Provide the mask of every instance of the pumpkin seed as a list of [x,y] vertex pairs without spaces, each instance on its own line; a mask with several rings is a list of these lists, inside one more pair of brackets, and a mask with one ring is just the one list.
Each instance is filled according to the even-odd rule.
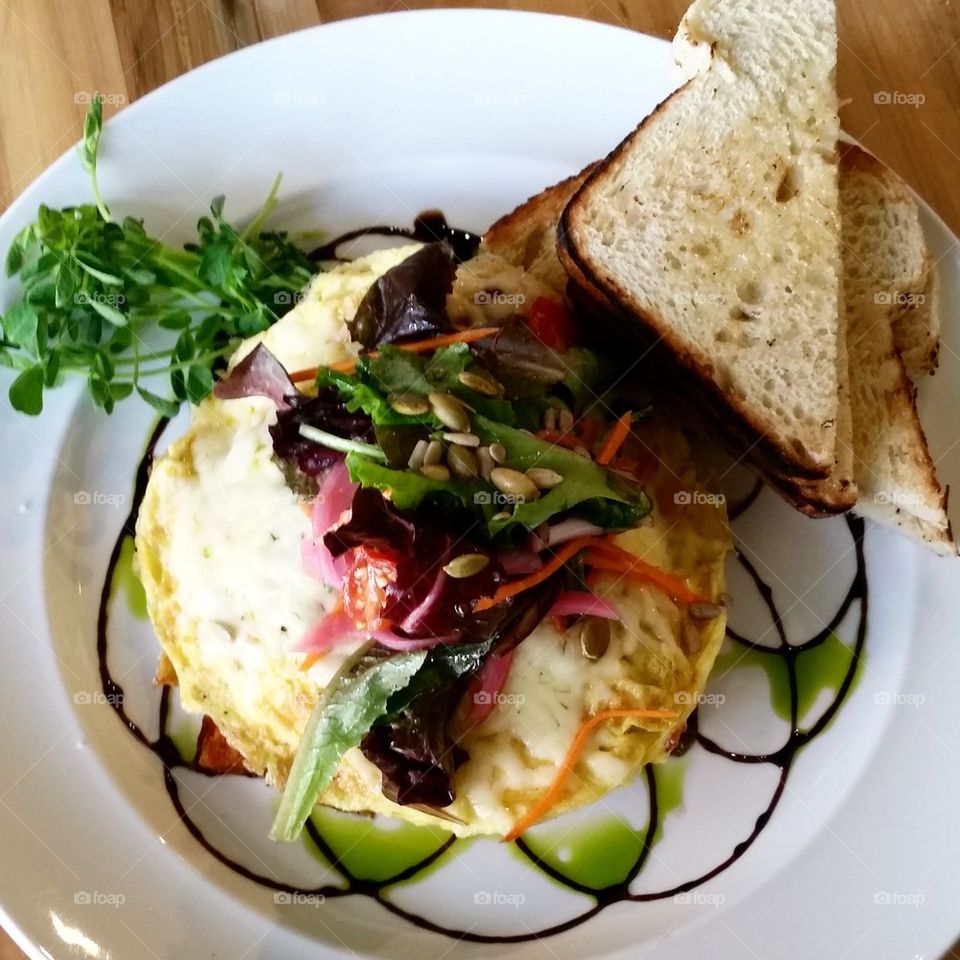
[[459,382],[469,389],[486,397],[498,397],[502,391],[501,385],[489,374],[485,371],[479,370],[463,370],[458,375]]
[[434,414],[441,423],[452,431],[463,432],[469,431],[470,425],[468,416],[464,407],[455,397],[445,393],[433,392],[428,395],[428,400]]
[[491,456],[495,463],[502,464],[507,460],[507,452],[505,446],[500,443],[495,443],[490,445],[489,450]]
[[475,575],[485,569],[489,563],[489,558],[482,554],[464,554],[455,558],[443,567],[443,571],[449,576],[455,579],[464,579]]
[[610,626],[608,620],[596,617],[585,617],[580,632],[580,644],[582,656],[590,660],[597,660],[605,654],[609,646],[610,640]]
[[507,511],[501,511],[496,513],[491,517],[491,521],[500,522],[505,521],[511,519],[511,514]]
[[698,603],[690,604],[689,610],[689,614],[692,619],[699,620],[710,620],[720,616],[723,611],[722,607],[716,604]]
[[535,467],[527,470],[526,475],[540,490],[549,490],[559,485],[564,479],[562,475],[552,469]]
[[476,457],[470,449],[464,446],[453,445],[447,450],[447,463],[453,475],[461,479],[473,479],[478,476],[480,468]]
[[420,469],[420,473],[432,480],[443,481],[449,481],[450,477],[450,471],[446,466],[439,464],[425,464]]
[[403,415],[414,416],[420,416],[428,413],[430,409],[430,405],[425,398],[420,395],[412,393],[390,394],[387,400],[391,408],[396,412]]
[[531,479],[519,471],[503,467],[497,467],[492,470],[490,479],[497,488],[503,493],[517,497],[522,501],[529,501],[537,499],[541,491]]
[[428,444],[423,461],[423,465],[436,465],[441,462],[443,453],[443,447],[439,440],[431,440]]

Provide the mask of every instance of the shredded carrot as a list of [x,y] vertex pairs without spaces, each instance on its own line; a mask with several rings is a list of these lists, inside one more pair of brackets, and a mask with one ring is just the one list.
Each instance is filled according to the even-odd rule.
[[[417,353],[429,352],[456,343],[470,343],[498,333],[503,328],[497,327],[480,327],[404,344],[394,345],[399,349]],[[326,365],[326,368],[337,372],[352,373],[359,358],[351,358]],[[291,373],[291,380],[295,383],[316,378],[320,368],[315,367]],[[362,355],[368,358],[375,358],[379,356],[379,351],[375,350]]]
[[596,726],[609,719],[630,717],[660,719],[671,719],[679,716],[675,711],[647,709],[608,709],[598,713],[586,721],[577,733],[551,784],[536,803],[516,822],[511,830],[503,838],[503,842],[511,842],[515,840],[542,817],[561,797],[566,781],[572,772],[588,738]]
[[603,543],[598,537],[585,536],[573,539],[562,545],[544,565],[532,574],[517,580],[511,581],[500,586],[493,596],[479,599],[473,606],[473,611],[478,613],[490,609],[520,593],[537,585],[547,579],[555,573],[579,551],[585,548]]
[[632,417],[632,412],[628,411],[621,416],[611,429],[599,453],[596,458],[596,462],[601,465],[608,465],[629,435]]
[[557,431],[543,429],[536,432],[535,436],[550,443],[568,448],[573,450],[584,445],[582,441],[571,434]]
[[668,593],[675,602],[689,603],[702,603],[706,601],[687,586],[680,578],[661,569],[608,542],[591,547],[586,559],[587,564],[596,570],[602,570],[618,573],[641,582],[652,582]]
[[306,655],[300,665],[299,669],[304,672],[308,671],[312,666],[322,658],[323,654],[322,652],[314,652]]

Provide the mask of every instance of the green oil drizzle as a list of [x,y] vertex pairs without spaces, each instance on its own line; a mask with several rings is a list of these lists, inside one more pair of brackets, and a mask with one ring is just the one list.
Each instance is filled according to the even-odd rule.
[[654,836],[654,842],[658,841],[662,835],[665,822],[669,814],[683,807],[683,785],[686,771],[688,756],[675,756],[662,764],[653,765],[653,770],[656,788],[658,811],[658,820],[657,829]]
[[554,870],[572,881],[596,889],[622,883],[642,852],[644,831],[636,829],[621,816],[612,816],[569,827],[548,826],[528,833],[524,836],[525,843],[537,857]]
[[[851,665],[853,653],[835,634],[829,634],[822,643],[801,652],[796,658],[798,694],[798,718],[802,720],[824,690],[829,690],[836,696]],[[722,677],[732,670],[755,667],[763,671],[768,677],[772,709],[781,719],[789,723],[791,714],[791,701],[787,663],[783,656],[747,648],[734,643],[727,643],[717,657],[714,677]],[[861,675],[858,670],[854,678],[854,686]]]
[[[803,652],[797,659],[799,717],[803,718],[813,705],[817,698],[823,690],[830,690],[834,696],[838,693],[853,660],[853,652],[835,634],[830,634],[821,644]],[[857,670],[850,692],[852,692],[863,671]]]
[[[642,854],[649,823],[638,829],[621,816],[609,816],[601,819],[591,818],[586,822],[566,827],[547,825],[527,833],[524,837],[525,843],[536,856],[555,871],[575,883],[594,889],[599,889],[623,883]],[[670,813],[682,806],[684,776],[686,768],[686,757],[675,757],[662,764],[654,765],[653,770],[657,789],[658,823],[653,839],[654,843],[660,838],[665,820]]]
[[774,712],[786,722],[790,722],[791,703],[788,672],[785,660],[773,652],[767,653],[744,647],[738,644],[728,641],[724,646],[716,659],[713,676],[719,679],[735,669],[758,668],[766,674],[769,684],[771,703]]
[[134,569],[134,561],[135,551],[133,538],[127,535],[123,540],[111,587],[111,595],[115,595],[121,590],[131,614],[138,619],[147,620],[148,616],[145,591]]
[[[445,842],[451,833],[441,827],[413,825],[394,818],[375,818],[317,807],[311,816],[312,822],[346,870],[356,879],[383,882],[421,861]],[[307,848],[316,856],[327,862],[308,839]],[[426,875],[426,870],[415,874],[418,881]],[[429,869],[444,861],[447,857],[441,856]]]
[[197,750],[197,744],[200,728],[199,724],[194,722],[192,718],[183,720],[177,730],[169,735],[179,755],[185,764],[190,765],[195,761]]

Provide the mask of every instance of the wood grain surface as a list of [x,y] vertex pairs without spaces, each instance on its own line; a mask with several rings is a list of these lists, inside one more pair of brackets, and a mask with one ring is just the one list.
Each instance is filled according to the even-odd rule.
[[[0,0],[0,210],[4,208],[55,158],[79,138],[88,94],[97,90],[109,96],[108,115],[161,84],[213,58],[263,39],[332,20],[396,10],[444,7],[496,7],[558,13],[612,23],[663,37],[671,36],[689,0],[520,0],[496,3],[448,0]],[[840,27],[839,85],[844,128],[905,177],[955,231],[960,229],[960,0],[838,0]],[[20,960],[23,956],[0,931],[0,960]]]

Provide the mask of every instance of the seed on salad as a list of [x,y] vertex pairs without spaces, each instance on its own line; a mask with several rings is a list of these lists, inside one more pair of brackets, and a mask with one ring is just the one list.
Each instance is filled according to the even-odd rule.
[[496,468],[496,463],[489,447],[480,447],[477,451],[477,458],[481,476],[486,480],[490,480],[492,472]]
[[717,604],[699,603],[690,604],[689,610],[689,614],[692,619],[699,620],[711,620],[721,615],[723,608]]
[[464,407],[458,400],[449,394],[433,392],[428,395],[429,404],[434,414],[441,423],[452,431],[463,432],[469,431],[470,424],[468,416]]
[[610,640],[610,626],[608,620],[596,617],[585,617],[580,632],[580,644],[582,656],[590,660],[597,660],[605,654],[609,646]]
[[491,473],[491,481],[503,493],[514,496],[524,501],[529,501],[537,499],[541,491],[531,479],[519,471],[503,467],[496,467]]
[[489,374],[485,371],[479,370],[464,370],[458,374],[459,382],[469,389],[484,396],[491,397],[497,397],[502,389],[501,385]]
[[544,429],[551,431],[556,431],[557,427],[557,410],[554,406],[549,406],[544,413],[543,422]]
[[451,432],[443,434],[443,438],[450,443],[458,446],[475,448],[479,447],[480,443],[479,437],[475,434],[467,432]]
[[420,469],[420,473],[430,479],[438,481],[448,481],[450,478],[450,471],[446,466],[439,464],[425,464]]
[[399,394],[391,394],[388,398],[388,402],[391,408],[396,412],[403,415],[414,416],[418,416],[426,414],[430,409],[430,405],[424,397],[420,395],[412,393],[401,393]]
[[429,445],[427,440],[421,439],[417,441],[408,461],[408,467],[413,470],[418,470],[423,466],[427,450]]
[[574,453],[584,458],[591,459],[590,453],[587,448],[581,445],[579,445],[574,448]]
[[526,475],[540,490],[549,490],[559,485],[564,479],[562,475],[552,469],[535,467],[527,470]]
[[502,464],[507,460],[507,452],[505,446],[500,443],[495,443],[490,445],[489,450],[491,456],[495,463]]
[[439,464],[441,462],[443,453],[443,447],[439,440],[431,440],[428,444],[424,455],[423,464],[430,466]]
[[491,522],[501,522],[505,521],[510,520],[512,515],[509,511],[500,511],[491,516]]
[[558,429],[565,434],[571,432],[574,426],[574,416],[568,408],[564,407],[559,410],[557,421]]
[[482,554],[463,554],[452,560],[443,567],[443,571],[453,579],[464,579],[478,574],[488,566],[489,558]]
[[687,651],[692,654],[699,652],[701,645],[701,639],[699,631],[693,623],[687,622],[684,628],[684,645]]
[[461,479],[472,479],[478,476],[480,469],[477,458],[468,447],[454,445],[447,450],[447,464],[453,475]]

